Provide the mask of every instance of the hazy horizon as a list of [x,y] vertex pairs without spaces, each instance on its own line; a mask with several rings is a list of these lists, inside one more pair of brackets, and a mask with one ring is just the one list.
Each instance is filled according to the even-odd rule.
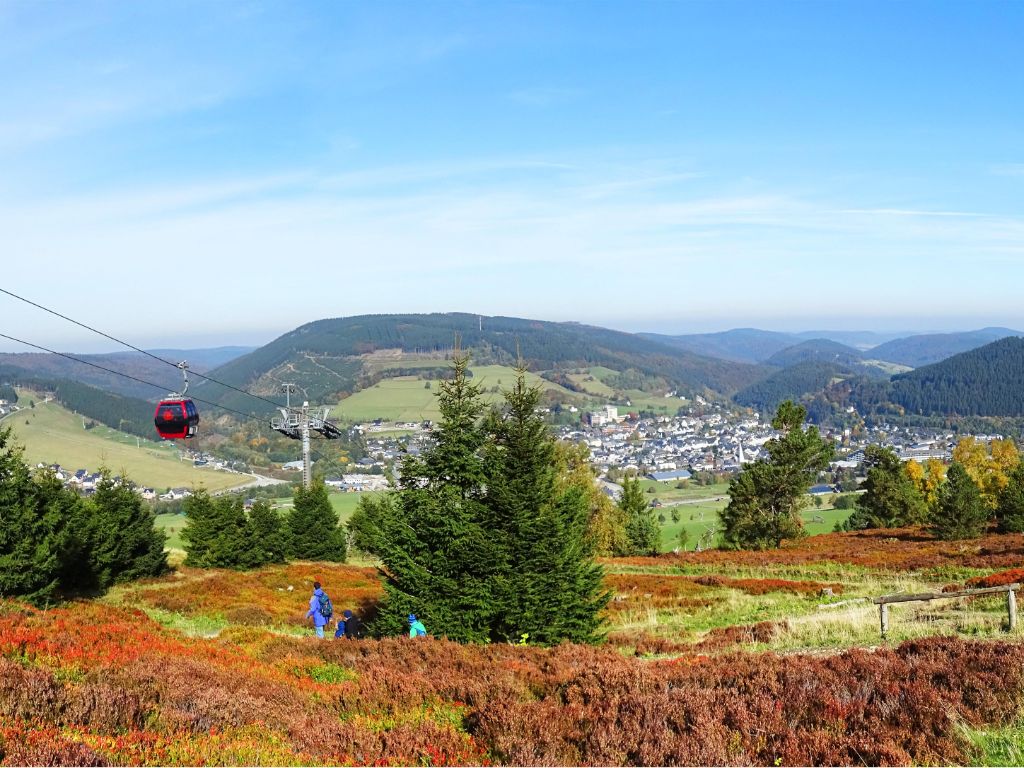
[[[995,327],[1022,330],[1012,325],[977,320],[973,323],[909,328],[895,325],[817,324],[803,326],[798,324],[775,325],[739,324],[726,327],[713,324],[689,326],[667,322],[664,326],[650,327],[646,325],[625,323],[617,325],[605,322],[576,320],[557,320],[545,317],[524,317],[523,319],[558,322],[576,322],[631,333],[655,333],[669,335],[711,334],[741,329],[797,334],[805,334],[815,332],[845,334],[873,334],[879,337],[878,343],[894,338],[916,335],[966,332]],[[234,346],[259,348],[307,323],[329,318],[314,318],[287,328],[244,331],[233,334],[212,333],[204,335],[187,335],[137,340],[129,336],[118,336],[121,340],[148,351],[163,350],[200,350]],[[85,331],[80,331],[46,345],[55,351],[76,354],[102,354],[132,351],[126,347]],[[0,353],[35,353],[39,351],[0,338]],[[424,314],[420,313],[393,313],[398,314]],[[389,313],[363,313],[368,314],[393,314]],[[502,315],[512,317],[521,317],[516,315]],[[457,313],[465,310],[450,310]]]

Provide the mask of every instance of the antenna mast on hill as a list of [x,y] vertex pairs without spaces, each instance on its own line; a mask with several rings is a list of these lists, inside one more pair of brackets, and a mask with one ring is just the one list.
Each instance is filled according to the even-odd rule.
[[310,431],[314,431],[328,439],[337,439],[341,437],[342,432],[335,424],[327,420],[330,407],[310,408],[308,401],[304,401],[302,407],[293,409],[290,405],[290,393],[295,386],[294,384],[284,384],[288,405],[280,410],[282,416],[271,418],[271,428],[292,439],[302,439],[303,484],[306,489],[311,487]]

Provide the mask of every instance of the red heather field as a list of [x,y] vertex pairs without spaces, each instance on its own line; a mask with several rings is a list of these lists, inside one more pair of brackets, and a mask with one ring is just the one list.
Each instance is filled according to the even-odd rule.
[[1010,721],[1022,703],[1024,648],[1014,644],[938,638],[905,643],[894,649],[855,650],[824,657],[737,653],[715,657],[688,655],[656,662],[624,657],[610,649],[566,645],[552,649],[506,646],[461,646],[442,640],[323,641],[285,637],[255,628],[230,629],[217,639],[182,639],[134,610],[82,602],[44,613],[4,602],[0,619],[0,744],[4,764],[311,764],[656,764],[772,765],[953,763],[966,758],[957,724],[986,725]]
[[1009,568],[1024,564],[1024,534],[989,534],[976,539],[948,542],[936,540],[919,528],[874,530],[814,536],[795,542],[786,542],[778,550],[758,551],[726,551],[684,552],[656,557],[620,558],[612,561],[619,565],[654,566],[679,565],[730,566],[799,565],[813,565],[828,562],[888,570],[905,571],[951,566],[958,568]]
[[[1024,644],[998,630],[999,615],[991,607],[971,608],[987,622],[980,638],[922,636],[960,626],[954,621],[935,625],[897,613],[906,642],[881,642],[868,594],[942,584],[938,578],[1017,580],[1024,547],[1024,537],[992,536],[958,545],[936,542],[917,531],[820,536],[769,553],[709,553],[605,561],[612,598],[607,614],[610,642],[598,647],[461,646],[437,638],[351,641],[315,640],[303,622],[311,580],[324,582],[337,608],[372,613],[382,591],[374,568],[299,563],[250,573],[182,569],[165,578],[120,588],[103,601],[77,602],[44,613],[13,601],[0,602],[0,765],[422,765],[479,764],[558,765],[669,765],[950,764],[980,759],[967,737],[972,732],[1012,733],[1024,703]],[[751,647],[800,650],[750,652]]]

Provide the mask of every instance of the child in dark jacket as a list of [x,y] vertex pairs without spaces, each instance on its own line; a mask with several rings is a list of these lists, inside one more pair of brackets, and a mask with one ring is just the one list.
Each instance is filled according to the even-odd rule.
[[339,621],[335,634],[335,638],[345,637],[349,639],[361,639],[364,635],[364,630],[361,620],[350,610],[343,611],[343,620]]

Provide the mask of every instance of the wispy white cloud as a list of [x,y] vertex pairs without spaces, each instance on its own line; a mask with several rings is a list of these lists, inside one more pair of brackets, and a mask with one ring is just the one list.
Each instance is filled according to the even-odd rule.
[[956,218],[982,218],[990,215],[984,213],[961,211],[950,211],[919,209],[873,208],[864,208],[860,209],[842,209],[837,212],[845,214],[911,217],[933,217]]
[[[209,312],[265,324],[267,312],[278,313],[284,322],[364,312],[469,309],[482,312],[585,319],[636,314],[652,307],[697,313],[722,313],[725,290],[729,307],[757,308],[766,315],[809,304],[823,284],[842,286],[842,295],[903,308],[907,314],[947,303],[963,307],[965,295],[991,309],[1017,303],[1005,287],[1024,281],[1013,255],[1024,246],[1024,221],[1011,217],[956,214],[951,211],[838,207],[794,194],[729,190],[723,183],[677,173],[657,175],[649,162],[636,177],[578,157],[564,163],[533,158],[458,164],[446,171],[442,164],[371,169],[341,177],[307,171],[49,200],[11,202],[0,210],[6,251],[15,255],[8,277],[18,283],[39,280],[34,264],[45,263],[50,274],[74,274],[89,264],[96,277],[88,302],[117,305],[139,330],[158,331],[165,319],[153,317],[151,291],[173,267],[195,276],[194,289],[176,297],[175,323],[196,329],[206,326]],[[990,270],[952,271],[934,267],[961,263],[969,255],[972,264],[998,266],[1004,277],[993,287]],[[74,281],[47,286],[57,305],[80,301]]]

